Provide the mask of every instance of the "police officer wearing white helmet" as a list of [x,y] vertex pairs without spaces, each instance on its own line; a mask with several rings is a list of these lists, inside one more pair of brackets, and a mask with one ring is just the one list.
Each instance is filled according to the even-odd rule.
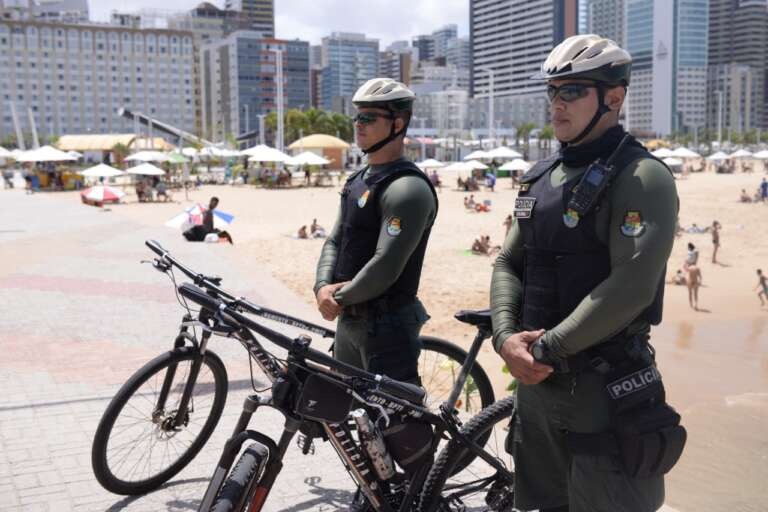
[[[333,230],[325,243],[317,266],[315,292],[319,310],[326,320],[339,319],[333,352],[337,359],[374,373],[413,383],[419,383],[418,360],[420,349],[419,332],[429,316],[417,296],[423,261],[431,228],[437,215],[438,201],[434,188],[425,174],[404,156],[404,139],[411,117],[415,94],[403,84],[388,78],[375,78],[362,85],[352,99],[358,114],[354,117],[357,144],[367,156],[367,165],[348,178],[341,193],[341,205]],[[365,506],[359,492],[350,510],[363,510]]]
[[548,512],[649,512],[658,509],[664,501],[663,475],[673,466],[682,452],[686,435],[678,414],[665,403],[664,390],[649,341],[651,326],[661,322],[665,266],[673,245],[678,202],[674,180],[669,170],[619,125],[619,115],[630,83],[631,55],[612,41],[592,34],[570,37],[554,48],[533,79],[546,81],[553,129],[562,147],[553,157],[538,162],[521,180],[520,192],[515,202],[514,221],[492,273],[491,298],[495,348],[517,380],[516,406],[507,446],[515,461],[515,508]]

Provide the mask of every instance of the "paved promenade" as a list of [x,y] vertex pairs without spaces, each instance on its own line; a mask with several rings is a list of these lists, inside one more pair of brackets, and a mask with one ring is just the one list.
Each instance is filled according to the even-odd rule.
[[[262,304],[317,321],[319,316],[261,268],[243,270],[235,268],[229,256],[235,247],[185,243],[177,231],[162,226],[161,218],[154,227],[132,223],[113,211],[103,211],[77,203],[71,195],[39,194],[29,196],[18,190],[0,190],[3,212],[0,223],[0,435],[0,511],[195,511],[224,442],[232,429],[250,385],[244,349],[230,340],[215,338],[210,347],[224,359],[230,379],[230,390],[224,415],[210,441],[194,461],[167,486],[147,496],[126,498],[103,491],[91,472],[90,445],[101,414],[120,385],[145,362],[171,347],[182,313],[168,279],[140,261],[153,255],[142,243],[152,237],[194,269],[223,276],[226,286]],[[314,456],[302,456],[298,449],[291,449],[266,510],[272,511],[338,510],[351,499],[351,482],[327,443],[322,443]],[[278,434],[282,423],[279,414],[260,412],[253,422],[266,433]],[[326,341],[316,341],[318,347],[328,346]]]

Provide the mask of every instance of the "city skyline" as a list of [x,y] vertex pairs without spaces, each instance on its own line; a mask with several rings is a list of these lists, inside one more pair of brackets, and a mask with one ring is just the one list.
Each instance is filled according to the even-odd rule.
[[[317,3],[310,3],[299,0],[280,0],[275,2],[275,16],[276,36],[283,39],[303,39],[315,45],[331,32],[350,32],[365,33],[368,38],[380,39],[382,49],[394,41],[403,40],[410,41],[414,35],[431,33],[442,26],[452,23],[458,25],[459,36],[468,36],[469,8],[466,0],[420,0],[418,9],[412,9],[412,2],[405,0],[392,0],[386,3],[359,3],[346,0],[327,0]],[[158,2],[151,0],[133,0],[127,3],[119,0],[89,0],[90,15],[93,20],[103,22],[109,21],[110,11],[115,10],[123,12],[155,8]],[[163,4],[163,10],[188,10],[200,4],[202,0],[166,0]],[[224,0],[208,2],[223,9]],[[407,15],[399,14],[398,7]]]

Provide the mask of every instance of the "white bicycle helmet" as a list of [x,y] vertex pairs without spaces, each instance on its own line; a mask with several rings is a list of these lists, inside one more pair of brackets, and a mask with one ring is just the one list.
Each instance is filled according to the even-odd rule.
[[390,78],[374,78],[366,82],[358,89],[353,98],[353,104],[359,107],[364,106],[370,106],[381,107],[394,112],[411,110],[415,95],[407,86]]
[[553,49],[541,67],[541,71],[530,78],[537,80],[546,80],[564,78],[580,78],[589,79],[609,84],[621,84],[628,86],[630,77],[632,58],[629,53],[612,40],[593,34],[584,34],[567,38]]
[[[361,148],[364,153],[368,154],[377,151],[396,138],[406,133],[410,121],[415,94],[405,85],[390,78],[375,78],[369,80],[360,87],[355,94],[352,101],[357,108],[366,107],[386,109],[392,113],[390,135],[368,148]],[[394,121],[396,117],[403,118],[405,122],[404,127],[396,132]]]

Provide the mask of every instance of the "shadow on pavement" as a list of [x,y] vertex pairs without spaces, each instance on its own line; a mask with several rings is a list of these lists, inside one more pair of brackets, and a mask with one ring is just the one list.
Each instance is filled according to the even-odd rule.
[[[178,486],[208,482],[208,478],[201,478],[203,477],[176,481],[164,484],[155,491],[144,495],[125,497],[108,508],[105,512],[116,512],[124,510],[136,501],[145,499],[150,500],[159,495],[155,494],[160,491],[167,491]],[[201,499],[184,496],[167,496],[163,494],[164,509],[157,510],[169,510],[178,511],[191,510],[196,511],[200,505]],[[200,488],[195,485],[195,491],[199,492]]]

